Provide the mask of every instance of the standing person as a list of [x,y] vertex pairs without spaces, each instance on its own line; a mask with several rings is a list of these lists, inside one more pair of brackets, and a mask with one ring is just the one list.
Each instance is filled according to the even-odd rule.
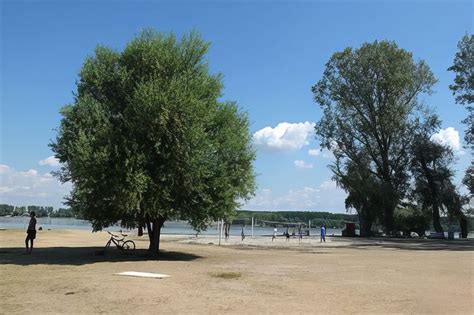
[[[33,210],[30,214],[30,219],[28,227],[26,232],[27,234],[25,241],[26,249],[26,253],[29,254],[32,252],[34,239],[36,238],[36,220],[35,215],[36,215],[34,211]],[[30,241],[30,246],[28,246],[28,241]]]
[[289,228],[287,227],[285,235],[286,237],[286,242],[289,242],[290,236],[289,232]]
[[225,241],[227,241],[229,237],[229,231],[227,227],[227,225],[226,223],[224,229]]
[[324,223],[321,228],[321,237],[320,242],[324,242],[323,241],[325,242],[326,229]]
[[225,237],[225,241],[227,241],[229,237],[230,223],[226,221],[224,224],[224,231]]
[[272,237],[272,242],[273,242],[277,235],[277,228],[274,228],[273,234]]
[[245,238],[245,232],[244,227],[243,225],[241,232],[242,242]]
[[301,227],[300,225],[298,229],[299,237],[299,241],[300,243],[303,237],[303,232]]

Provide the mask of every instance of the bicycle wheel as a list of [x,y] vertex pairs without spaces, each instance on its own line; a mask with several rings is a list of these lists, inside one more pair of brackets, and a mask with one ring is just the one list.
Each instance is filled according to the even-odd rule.
[[121,246],[122,251],[125,253],[129,253],[134,250],[135,250],[135,243],[131,240],[126,240]]

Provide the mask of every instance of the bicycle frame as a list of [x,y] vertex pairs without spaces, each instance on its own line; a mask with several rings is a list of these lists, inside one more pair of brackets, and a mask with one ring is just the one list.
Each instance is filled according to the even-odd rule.
[[112,242],[113,243],[114,243],[117,248],[121,249],[122,247],[121,243],[125,242],[124,241],[124,237],[120,238],[116,235],[112,234],[113,233],[108,232],[111,236],[111,237],[107,243],[105,247],[106,248],[110,246]]
[[131,250],[135,250],[135,243],[131,240],[125,240],[126,234],[121,233],[122,237],[119,236],[107,231],[111,236],[104,248],[104,252],[113,243],[117,248],[121,250],[125,253],[130,253]]

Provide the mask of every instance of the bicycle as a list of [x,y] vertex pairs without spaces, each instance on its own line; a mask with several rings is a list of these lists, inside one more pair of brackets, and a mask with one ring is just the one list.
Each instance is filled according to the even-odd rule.
[[116,247],[121,250],[126,254],[130,253],[131,251],[135,250],[135,244],[133,240],[124,240],[127,235],[122,233],[121,232],[122,238],[119,236],[107,231],[111,236],[111,237],[107,243],[104,248],[104,253],[106,249],[106,248],[110,246],[111,246],[112,242]]

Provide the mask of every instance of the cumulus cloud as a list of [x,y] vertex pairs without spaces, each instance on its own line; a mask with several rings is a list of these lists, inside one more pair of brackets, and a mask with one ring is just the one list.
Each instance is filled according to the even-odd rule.
[[10,167],[6,165],[2,164],[0,164],[0,174],[6,174],[10,169]]
[[462,150],[459,134],[459,132],[452,127],[449,127],[445,129],[442,129],[431,137],[432,140],[442,145],[444,145],[449,147],[455,152],[460,153],[464,152]]
[[313,168],[313,165],[302,160],[295,160],[294,163],[297,168],[301,168],[308,169]]
[[322,152],[318,149],[310,149],[309,151],[308,149],[308,154],[311,156],[319,156],[321,153]]
[[51,156],[47,158],[39,161],[39,165],[45,165],[54,167],[59,166],[59,160],[53,156]]
[[41,174],[36,169],[30,169],[26,171],[19,171],[6,165],[0,165],[0,172],[1,176],[0,187],[0,203],[4,203],[16,205],[48,205],[56,207],[62,206],[63,197],[69,193],[71,189],[70,183],[62,184],[49,173]]
[[343,190],[337,187],[334,182],[328,180],[315,187],[308,186],[292,189],[282,193],[277,193],[267,188],[257,191],[256,196],[244,205],[243,209],[256,210],[279,211],[324,211],[345,213],[345,201],[346,194]]
[[322,150],[318,148],[316,149],[309,149],[308,151],[308,155],[317,157],[318,156],[325,158],[330,158],[328,159],[334,158],[334,156],[331,151],[330,151],[326,149],[322,149]]
[[20,175],[27,177],[34,177],[38,176],[38,171],[34,169],[30,169],[30,170],[23,172],[19,172]]
[[308,138],[314,129],[314,123],[308,122],[293,123],[283,122],[274,127],[266,127],[255,132],[253,136],[254,144],[259,148],[274,151],[292,151],[300,149],[304,146],[309,144]]

